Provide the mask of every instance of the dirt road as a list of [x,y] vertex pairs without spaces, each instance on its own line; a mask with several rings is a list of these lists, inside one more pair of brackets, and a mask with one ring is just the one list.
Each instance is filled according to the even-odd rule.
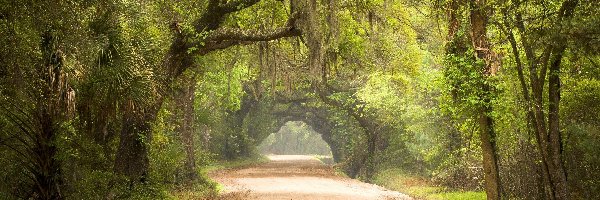
[[396,191],[390,191],[376,185],[364,183],[356,180],[335,175],[333,169],[329,166],[323,164],[318,160],[311,156],[297,155],[276,155],[274,156],[269,156],[270,162],[263,164],[246,168],[216,172],[209,175],[215,180],[224,186],[224,192],[226,196],[229,194],[233,197],[244,199],[259,199],[270,200],[274,199],[299,200],[309,199],[336,200],[390,199],[412,199],[409,197]]

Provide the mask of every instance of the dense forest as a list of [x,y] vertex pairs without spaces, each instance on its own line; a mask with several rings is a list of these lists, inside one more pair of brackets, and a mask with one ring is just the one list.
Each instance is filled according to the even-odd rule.
[[449,191],[481,191],[490,199],[600,199],[600,2],[596,0],[221,0],[156,1],[152,0],[54,0],[50,1],[0,0],[0,199],[198,199],[215,197],[218,186],[206,176],[206,168],[217,163],[256,157],[260,143],[291,121],[302,121],[328,144],[337,169],[349,176],[367,182],[376,182],[389,174],[417,177]]

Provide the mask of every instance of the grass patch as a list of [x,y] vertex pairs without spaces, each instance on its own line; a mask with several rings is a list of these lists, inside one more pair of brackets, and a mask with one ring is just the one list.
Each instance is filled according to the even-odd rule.
[[481,191],[468,191],[454,190],[447,188],[436,186],[425,178],[408,174],[399,169],[389,169],[378,173],[374,178],[374,183],[392,190],[398,191],[406,194],[416,199],[431,200],[482,200],[486,199],[486,194]]
[[171,199],[191,200],[194,199],[214,199],[214,197],[218,196],[217,184],[211,181],[205,183],[197,183],[187,186],[175,188],[171,191]]
[[234,169],[268,162],[268,158],[261,155],[228,161],[217,161],[207,166],[201,167],[199,170],[199,180],[191,185],[173,188],[170,192],[171,199],[179,199],[190,200],[194,199],[207,200],[226,200],[245,199],[246,193],[240,193],[220,195],[219,192],[223,190],[223,186],[212,180],[208,176],[208,174],[220,170]]
[[331,165],[335,164],[333,159],[332,156],[328,155],[311,155],[321,161],[322,163],[327,165]]
[[486,199],[486,194],[483,192],[465,191],[462,191],[458,192],[447,192],[435,194],[432,195],[433,198],[438,199],[456,199],[473,200]]

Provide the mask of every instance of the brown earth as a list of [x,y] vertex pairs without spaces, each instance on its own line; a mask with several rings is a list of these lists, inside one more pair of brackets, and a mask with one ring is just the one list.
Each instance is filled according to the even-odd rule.
[[390,191],[376,185],[365,183],[352,179],[336,175],[332,167],[324,164],[317,159],[311,156],[301,155],[274,155],[269,156],[270,162],[244,168],[219,171],[210,174],[211,178],[223,185],[224,189],[222,196],[226,199],[256,199],[271,200],[275,199],[298,200],[310,199],[335,200],[391,199],[403,200],[412,198],[398,192]]

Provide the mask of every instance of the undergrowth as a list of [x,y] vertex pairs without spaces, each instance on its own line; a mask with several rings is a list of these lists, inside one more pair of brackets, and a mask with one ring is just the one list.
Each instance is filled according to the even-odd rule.
[[389,169],[379,172],[374,178],[374,183],[392,190],[398,191],[408,195],[416,199],[431,200],[481,200],[486,199],[486,194],[482,191],[468,191],[456,190],[449,188],[437,186],[427,179],[423,177],[412,175],[399,169]]

